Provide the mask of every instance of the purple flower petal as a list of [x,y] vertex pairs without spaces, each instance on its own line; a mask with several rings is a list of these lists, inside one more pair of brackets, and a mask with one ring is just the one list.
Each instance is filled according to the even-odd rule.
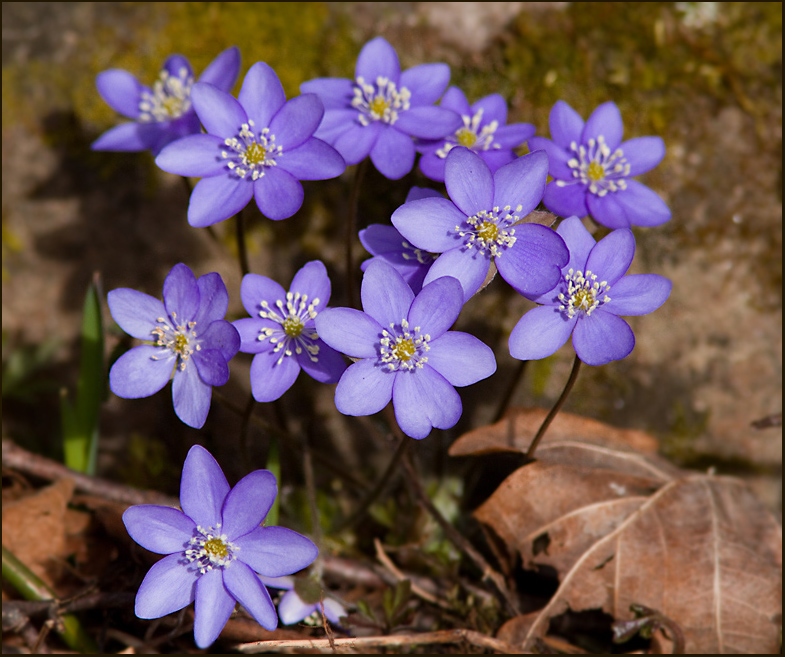
[[232,324],[240,336],[241,345],[239,351],[246,353],[256,354],[266,352],[274,349],[275,345],[267,339],[261,340],[258,339],[263,329],[267,329],[280,330],[280,324],[272,320],[254,317],[236,320]]
[[253,196],[254,192],[253,183],[249,180],[239,179],[234,173],[226,175],[204,178],[197,183],[191,196],[188,211],[188,221],[190,225],[197,227],[209,226],[229,218],[236,214],[246,206]]
[[429,270],[424,280],[424,286],[444,276],[450,276],[459,280],[464,292],[464,303],[479,290],[486,278],[490,267],[490,258],[474,249],[465,252],[458,248],[455,248],[444,253],[436,260]]
[[413,67],[401,73],[400,77],[399,88],[403,87],[409,90],[411,94],[411,102],[414,107],[434,104],[444,92],[449,82],[450,70],[446,64],[440,63],[429,63]]
[[256,180],[253,184],[254,197],[257,205],[262,213],[271,220],[280,220],[288,218],[297,212],[302,205],[304,193],[301,183],[291,174],[279,167],[266,167],[264,175]]
[[447,429],[455,425],[460,417],[462,410],[460,396],[444,377],[427,365],[421,369],[410,372],[401,372],[396,376],[393,391],[393,401],[396,419],[402,431],[407,435],[416,439],[426,438],[432,428]]
[[270,307],[274,307],[277,300],[285,301],[286,296],[286,292],[281,285],[267,277],[255,274],[246,274],[241,283],[241,298],[244,308],[253,318],[259,318],[259,313],[262,309],[261,302],[266,301]]
[[172,375],[176,360],[169,350],[149,345],[140,345],[123,354],[113,365],[110,372],[110,388],[117,396],[128,399],[140,398],[150,396],[162,389],[168,382]]
[[158,554],[170,554],[183,551],[184,547],[192,537],[196,526],[193,520],[178,509],[152,505],[136,505],[128,508],[123,514],[122,519],[129,534],[133,540],[146,549]]
[[391,400],[394,380],[396,375],[390,372],[374,359],[368,358],[355,363],[349,366],[342,376],[336,388],[335,397],[336,408],[343,414],[354,416],[370,415],[381,411]]
[[151,332],[159,325],[155,320],[166,315],[166,311],[162,302],[148,295],[129,288],[121,288],[110,291],[107,295],[107,301],[112,317],[122,330],[136,338],[151,341],[154,337]]
[[445,182],[450,199],[465,215],[470,217],[481,211],[488,211],[493,207],[494,191],[494,179],[487,165],[477,154],[464,147],[456,147],[451,150],[446,158],[445,171]]
[[[459,112],[462,114],[473,115],[482,110],[483,112],[480,126],[488,125],[494,121],[498,123],[501,128],[505,127],[507,119],[507,104],[504,98],[499,94],[490,94],[472,104],[470,112]],[[495,142],[497,140],[498,131],[494,135]],[[523,126],[529,124],[513,124]],[[534,128],[531,126],[533,135]],[[519,142],[513,145],[517,146]],[[444,101],[440,104],[444,105]]]
[[277,484],[275,476],[267,470],[256,470],[243,477],[231,490],[224,500],[222,511],[222,532],[226,534],[230,542],[238,538],[247,534],[261,525],[271,508],[277,494]]
[[383,327],[387,328],[392,324],[398,325],[407,315],[415,295],[397,271],[384,263],[379,262],[370,264],[364,275],[361,288],[361,297],[364,311],[374,319]]
[[199,309],[200,303],[199,289],[193,272],[183,262],[174,266],[164,281],[163,292],[164,305],[175,326],[184,325],[193,320]]
[[344,109],[350,106],[353,96],[354,83],[351,80],[343,78],[318,78],[301,84],[300,89],[300,93],[314,93],[318,95],[324,104],[325,110]]
[[653,190],[634,180],[627,180],[627,189],[618,194],[618,202],[623,208],[627,219],[633,225],[644,227],[651,227],[660,225],[670,220],[671,216],[671,211],[661,198]]
[[414,107],[407,111],[401,112],[393,128],[404,134],[423,139],[439,139],[454,134],[457,129],[462,126],[461,116],[451,110],[429,105],[429,106]]
[[652,312],[661,306],[669,297],[672,287],[672,282],[667,278],[654,274],[637,274],[633,275],[626,275],[617,281],[608,294],[612,300],[602,305],[602,310],[617,315],[644,315]]
[[339,176],[346,169],[346,164],[340,153],[321,139],[312,138],[307,140],[301,145],[294,149],[286,152],[279,160],[279,166],[299,180],[323,180]]
[[208,83],[197,83],[192,86],[191,97],[194,109],[207,132],[223,138],[234,137],[239,131],[242,125],[247,123],[248,117],[242,105],[231,95]]
[[287,101],[272,118],[269,124],[271,133],[276,136],[276,144],[284,149],[284,153],[301,145],[314,134],[320,123],[324,112],[324,106],[316,94],[305,94]]
[[221,512],[224,501],[230,490],[229,485],[218,463],[206,449],[198,445],[194,445],[189,451],[184,464],[181,478],[180,493],[180,501],[183,512],[197,524],[205,528],[216,527],[221,521]]
[[194,636],[197,646],[204,649],[211,645],[218,637],[229,619],[235,607],[235,600],[226,589],[223,580],[223,569],[213,569],[200,576],[196,585],[196,598],[194,624]]
[[635,339],[632,330],[624,320],[610,313],[605,312],[601,309],[596,309],[590,317],[585,317],[578,321],[573,334],[573,345],[580,360],[589,365],[602,365],[609,362],[625,358],[634,349]]
[[269,577],[278,577],[295,573],[310,565],[318,554],[318,549],[314,543],[306,537],[284,527],[272,526],[268,527],[258,527],[249,533],[236,539],[233,543],[241,549],[237,552],[237,558],[261,575]]
[[[611,194],[607,194],[601,197],[590,193],[586,194],[585,199],[590,214],[597,222],[609,228],[616,229],[630,228],[631,224],[626,208],[620,203],[621,197],[619,192]],[[628,184],[634,181],[627,181]]]
[[400,253],[403,247],[403,242],[406,241],[395,227],[379,224],[371,224],[365,229],[359,231],[359,239],[366,250],[373,255],[377,255],[389,253]]
[[[357,122],[358,110],[353,108],[349,109],[327,109],[321,123],[314,136],[325,141],[334,146],[339,137],[353,127],[362,128],[362,126]],[[360,159],[364,158],[370,150],[370,145],[367,152]],[[372,136],[375,140],[375,131]],[[347,144],[347,148],[351,145]]]
[[611,151],[614,151],[621,143],[623,132],[623,124],[620,112],[617,106],[611,100],[597,107],[592,113],[585,125],[581,137],[582,143],[588,143],[589,139],[596,139],[600,136],[603,136],[606,144]]
[[218,273],[213,272],[203,275],[197,279],[197,285],[199,293],[199,308],[194,318],[198,326],[201,326],[217,320],[223,320],[228,309],[228,303],[229,299],[226,287],[221,277]]
[[502,167],[515,161],[519,157],[511,150],[504,149],[500,150],[477,151],[478,153],[489,168],[492,173],[494,173]]
[[[193,69],[188,59],[182,55],[178,54],[174,54],[169,56],[168,56],[164,63],[163,68],[170,76],[177,77],[193,77]],[[185,71],[185,75],[181,76],[183,71]]]
[[620,229],[613,231],[598,242],[589,255],[586,264],[586,269],[597,275],[599,280],[605,280],[612,286],[626,273],[630,266],[635,253],[635,239],[630,229]]
[[[323,611],[328,620],[336,625],[340,623],[340,618],[347,616],[347,610],[338,602],[331,598],[324,598],[323,603]],[[317,611],[321,611],[318,608]]]
[[149,619],[159,618],[182,609],[194,600],[198,571],[188,569],[182,564],[183,556],[182,551],[165,557],[152,566],[146,575],[137,593],[135,604],[135,613],[138,618]]
[[[501,168],[493,175],[494,191],[493,206],[503,208],[509,206],[521,219],[535,209],[542,199],[546,183],[548,171],[548,158],[545,152],[536,151],[519,158]],[[522,206],[522,210],[517,210],[518,205]]]
[[267,590],[250,568],[240,561],[236,561],[223,571],[223,581],[230,594],[245,608],[262,627],[269,631],[276,630],[278,622],[278,616],[274,605]]
[[368,314],[351,308],[328,308],[318,314],[314,321],[319,335],[330,347],[353,358],[374,358],[377,354],[376,347],[381,337],[382,326]]
[[427,353],[428,364],[448,381],[453,386],[466,386],[491,376],[496,370],[496,361],[492,350],[473,335],[456,331],[450,331],[430,343],[430,349]]
[[570,259],[563,269],[568,270],[571,268],[577,271],[585,271],[588,257],[596,242],[589,232],[578,218],[573,216],[566,219],[560,224],[556,232],[564,241],[570,253]]
[[573,331],[578,320],[577,316],[569,319],[555,306],[540,306],[529,311],[518,321],[509,338],[509,349],[512,357],[521,360],[535,360],[545,358],[553,354],[566,343]]
[[199,77],[198,81],[212,84],[221,90],[229,93],[236,82],[239,73],[241,61],[239,48],[233,46],[220,53],[208,66]]
[[210,386],[222,386],[229,380],[229,369],[225,358],[218,349],[202,349],[193,353],[191,358],[196,366],[200,379],[206,384]]
[[[558,185],[556,180],[547,183],[543,197],[543,202],[547,209],[559,216],[564,217],[574,216],[583,217],[590,213],[586,204],[586,190],[584,186],[580,184],[569,184],[562,187]],[[591,198],[596,198],[592,194]]]
[[660,137],[641,137],[628,140],[620,144],[625,157],[630,165],[630,169],[627,176],[632,177],[645,173],[657,166],[663,160],[665,153],[665,145],[663,141]]
[[232,324],[225,320],[217,320],[210,323],[207,328],[199,334],[204,348],[215,350],[219,351],[223,359],[227,362],[233,358],[239,350],[241,342],[239,334]]
[[203,134],[197,134],[188,136],[168,144],[156,158],[156,165],[164,171],[184,176],[205,177],[216,176],[228,170],[226,166],[226,161],[221,156],[223,140],[215,135]]
[[584,126],[583,120],[576,111],[563,101],[558,101],[551,110],[549,118],[549,124],[551,137],[556,144],[563,149],[568,150],[572,142],[580,142]]
[[463,91],[459,87],[451,86],[446,91],[440,102],[440,106],[454,111],[461,115],[470,115],[474,113]]
[[301,367],[309,376],[322,383],[337,383],[347,366],[340,354],[330,347],[322,340],[319,339],[313,342],[319,349],[316,362],[312,360],[310,355],[304,351],[300,354],[296,355],[297,360]]
[[[548,157],[548,172],[554,179],[565,181],[569,181],[573,179],[572,170],[567,163],[571,158],[571,152],[565,150],[550,140],[542,137],[531,137],[528,141],[528,147],[533,152],[540,150],[545,151]],[[575,185],[580,187],[583,193],[584,187]]]
[[411,170],[414,164],[416,152],[412,139],[408,136],[392,127],[383,126],[379,132],[378,137],[370,152],[371,161],[380,173],[389,179],[398,180]]
[[[536,130],[533,125],[525,123],[517,123],[508,125],[501,125],[494,133],[494,143],[499,145],[503,149],[510,149],[518,147],[532,138]],[[530,146],[531,151],[538,150]],[[494,151],[487,151],[488,154]]]
[[357,59],[355,74],[356,79],[362,77],[369,84],[375,84],[377,77],[385,77],[397,84],[400,76],[400,66],[398,57],[392,46],[383,37],[377,37],[364,45]]
[[421,327],[421,333],[430,335],[431,340],[439,339],[455,323],[463,306],[463,290],[458,280],[451,277],[442,277],[426,285],[413,301],[409,310],[407,318],[411,327]]
[[442,198],[428,198],[408,202],[397,209],[393,214],[391,220],[396,229],[413,245],[431,252],[437,253],[444,252],[457,247],[461,243],[456,234],[455,227],[465,222],[466,216],[452,201]]
[[[380,135],[383,131],[383,126],[378,122],[373,122],[367,126],[363,126],[358,123],[353,124],[338,136],[333,144],[334,148],[339,152],[346,162],[347,165],[353,165],[358,163],[367,157],[370,153]],[[317,134],[321,137],[322,134],[320,130]]]
[[263,402],[273,401],[281,397],[294,383],[301,369],[295,356],[285,356],[282,351],[269,350],[258,354],[254,357],[251,365],[250,376],[253,395],[256,401]]
[[281,621],[285,625],[290,625],[301,621],[312,614],[318,607],[318,605],[304,603],[295,590],[289,590],[281,599],[278,606],[278,611]]
[[324,308],[328,302],[331,294],[331,285],[326,268],[321,261],[316,260],[306,263],[295,275],[290,286],[290,290],[294,293],[299,293],[307,298],[308,304],[319,300],[315,308],[317,312]]
[[440,157],[436,154],[435,149],[429,152],[425,152],[421,157],[419,163],[420,169],[424,175],[432,180],[442,182],[444,181],[445,158]]
[[104,133],[90,145],[92,150],[101,151],[133,152],[151,149],[154,143],[159,140],[160,124],[140,124],[131,122],[121,124]]
[[561,268],[568,263],[569,253],[563,241],[556,232],[549,228],[538,224],[523,224],[515,227],[516,243],[494,260],[502,278],[521,294],[525,296],[537,296],[545,293],[554,288],[561,278]]
[[[245,110],[249,119],[253,120],[256,126],[254,130],[261,130],[266,127],[270,126],[271,121],[277,112],[283,107],[286,100],[285,93],[278,77],[272,68],[264,62],[257,62],[249,70],[245,77],[238,99],[239,103]],[[240,127],[238,123],[236,130]]]
[[141,84],[131,73],[118,69],[112,69],[99,73],[96,78],[96,87],[103,100],[115,111],[131,119],[137,119],[140,115],[139,104],[142,92],[149,89]]

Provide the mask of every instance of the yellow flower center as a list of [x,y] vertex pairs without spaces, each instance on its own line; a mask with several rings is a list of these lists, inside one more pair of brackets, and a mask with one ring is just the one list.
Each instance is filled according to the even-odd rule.
[[370,104],[369,107],[371,113],[374,118],[381,118],[384,114],[385,110],[389,108],[390,104],[385,98],[380,95],[377,95]]
[[604,179],[605,175],[605,169],[600,163],[596,161],[592,161],[588,166],[586,174],[588,179],[594,182],[598,182]]
[[499,232],[499,228],[495,223],[484,220],[477,229],[477,237],[486,241],[489,242],[496,240]]
[[463,127],[459,129],[456,133],[456,138],[459,145],[469,148],[473,146],[477,141],[477,135],[471,129]]
[[398,338],[398,342],[392,350],[392,353],[394,357],[401,361],[409,361],[414,354],[416,350],[413,340],[411,338],[407,339]]
[[204,545],[204,548],[209,554],[219,558],[227,557],[228,551],[226,544],[220,539],[215,537],[207,540]]
[[282,325],[285,334],[291,337],[297,337],[303,332],[304,324],[300,317],[295,315],[291,315],[285,319]]
[[267,151],[262,145],[253,141],[247,149],[245,155],[246,162],[251,165],[264,163]]

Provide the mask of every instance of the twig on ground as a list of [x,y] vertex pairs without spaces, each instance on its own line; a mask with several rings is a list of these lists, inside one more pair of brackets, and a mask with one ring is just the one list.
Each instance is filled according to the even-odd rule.
[[454,609],[449,603],[427,592],[398,569],[386,553],[379,539],[375,536],[374,543],[377,557],[382,564],[393,574],[397,581],[402,581],[409,580],[411,585],[411,592],[418,596],[427,602],[448,610]]

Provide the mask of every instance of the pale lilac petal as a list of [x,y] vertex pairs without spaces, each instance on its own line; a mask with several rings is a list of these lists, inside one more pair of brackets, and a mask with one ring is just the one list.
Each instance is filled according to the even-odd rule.
[[[340,153],[348,165],[353,165],[358,163],[368,156],[382,131],[383,126],[378,122],[373,122],[367,126],[363,126],[358,123],[352,125],[338,136],[333,144],[334,148]],[[321,131],[317,135],[322,136]]]
[[[193,77],[193,70],[189,61],[185,56],[178,54],[174,54],[167,57],[162,68],[172,77]],[[183,76],[181,75],[184,70],[187,75]]]
[[627,229],[620,229],[613,231],[598,242],[589,255],[586,264],[586,269],[597,275],[599,280],[603,280],[613,286],[628,270],[634,257],[635,247],[635,240],[631,230]]
[[320,606],[318,605],[304,603],[295,590],[290,590],[283,596],[278,605],[278,611],[281,621],[285,625],[290,625],[301,621],[312,614]]
[[435,253],[441,253],[455,248],[463,242],[456,233],[455,228],[465,222],[466,216],[452,201],[442,198],[426,198],[405,203],[393,213],[391,220],[396,229],[414,246]]
[[245,77],[238,99],[239,103],[245,110],[249,119],[253,120],[255,124],[255,130],[261,130],[269,125],[275,115],[284,105],[286,101],[285,93],[278,77],[272,68],[264,62],[257,62],[249,70]]
[[282,351],[269,350],[255,355],[251,365],[250,375],[253,397],[260,402],[269,402],[278,399],[292,386],[300,371],[300,367],[297,360],[294,356],[285,356]]
[[476,113],[470,105],[463,91],[459,87],[451,86],[446,91],[440,102],[440,106],[454,111],[463,116],[464,115],[468,116]]
[[399,179],[409,172],[413,168],[416,152],[412,138],[392,127],[382,127],[379,132],[378,137],[370,152],[371,160],[378,171],[387,178],[393,180]]
[[233,541],[240,549],[236,554],[237,558],[261,575],[269,577],[278,577],[295,573],[310,565],[318,555],[318,548],[310,539],[298,533],[283,527],[271,526],[256,528],[249,533]]
[[453,202],[465,215],[470,217],[481,211],[489,211],[493,207],[494,191],[493,176],[488,167],[479,155],[464,147],[456,147],[451,150],[446,158],[445,171],[445,183],[450,198]]
[[162,389],[168,382],[175,366],[175,358],[171,351],[150,345],[140,345],[123,354],[113,365],[110,372],[110,388],[117,396],[128,399],[140,398],[150,396]]
[[191,97],[194,109],[205,129],[209,133],[224,138],[236,136],[242,125],[247,123],[248,117],[241,104],[229,94],[208,83],[197,83],[192,86]]
[[177,509],[167,507],[151,505],[136,505],[128,508],[122,515],[123,522],[129,534],[133,540],[146,549],[158,554],[170,554],[183,551],[185,546],[193,536],[196,526],[193,520]]
[[506,249],[503,254],[494,260],[502,278],[521,294],[528,297],[542,295],[555,287],[562,277],[561,269],[568,263],[569,253],[563,241],[556,232],[549,228],[538,224],[523,224],[515,227],[516,243],[511,247]]
[[[347,611],[340,603],[333,599],[325,597],[322,603],[324,614],[331,623],[339,624],[341,618],[347,616]],[[318,612],[320,609],[316,608]]]
[[558,101],[551,110],[549,118],[549,124],[551,137],[556,144],[563,149],[568,150],[572,142],[579,143],[584,126],[583,120],[576,111],[563,101]]
[[421,333],[430,335],[431,339],[436,340],[452,327],[458,317],[463,306],[463,291],[459,281],[451,277],[442,277],[426,285],[413,301],[407,318],[411,327],[420,327]]
[[193,320],[199,309],[199,289],[194,275],[190,268],[182,263],[175,265],[165,279],[163,287],[163,294],[164,306],[175,325],[183,325]]
[[314,321],[319,336],[332,348],[353,358],[374,358],[377,354],[377,346],[382,336],[382,326],[368,314],[351,308],[328,308],[318,314]]
[[269,124],[271,133],[276,136],[276,145],[283,148],[284,153],[301,145],[314,134],[320,123],[324,112],[324,106],[320,99],[314,94],[305,94],[287,101],[272,118]]
[[280,330],[280,324],[272,320],[255,317],[238,319],[231,324],[239,334],[241,343],[239,351],[246,353],[256,354],[269,351],[274,349],[275,345],[268,340],[265,336],[263,340],[259,340],[262,330],[267,329]]
[[297,148],[285,152],[279,159],[279,166],[299,180],[322,180],[337,177],[346,169],[346,163],[338,151],[321,139],[311,138]]
[[198,326],[217,320],[222,320],[225,316],[228,309],[228,303],[229,299],[226,287],[221,277],[218,273],[213,272],[200,276],[197,280],[197,286],[199,291],[200,307],[194,319]]
[[393,389],[393,401],[396,420],[404,433],[412,438],[419,439],[425,438],[430,432],[432,428],[447,429],[455,425],[460,417],[462,410],[460,396],[444,377],[426,364],[423,368],[410,372],[402,372],[396,377]]
[[391,401],[395,373],[389,372],[385,366],[373,359],[368,358],[355,363],[349,366],[342,376],[336,388],[335,397],[336,408],[345,415],[358,416],[370,415],[380,411]]
[[[501,208],[509,206],[516,215],[522,218],[535,209],[542,199],[546,183],[548,171],[548,157],[544,151],[535,151],[519,158],[501,168],[493,175],[494,189],[493,206]],[[516,208],[522,206],[521,211]]]
[[427,354],[428,364],[448,381],[453,386],[466,386],[491,376],[496,370],[496,363],[493,351],[476,337],[467,333],[456,331],[450,331],[430,343],[430,348]]
[[[516,124],[502,125],[494,132],[493,139],[493,143],[498,145],[503,149],[508,149],[517,148],[532,138],[536,130],[532,124],[522,123],[514,123]],[[538,150],[530,145],[530,151]],[[494,151],[487,151],[488,154]]]
[[398,87],[408,89],[411,94],[411,103],[413,107],[433,104],[442,96],[449,82],[450,74],[449,66],[442,63],[429,63],[412,67],[401,73]]
[[361,297],[364,311],[374,319],[383,327],[388,327],[392,324],[398,325],[408,314],[414,295],[411,289],[398,272],[388,265],[382,262],[374,262],[368,267],[364,275],[361,288]]
[[565,217],[574,216],[583,217],[590,213],[586,204],[586,188],[581,184],[569,184],[562,187],[557,184],[557,180],[547,183],[543,197],[543,202],[546,208],[558,216]]
[[101,151],[133,152],[151,149],[159,139],[161,128],[160,124],[141,124],[132,122],[118,125],[104,133],[90,145],[92,150]]
[[177,416],[186,424],[195,428],[202,428],[209,412],[212,390],[211,386],[203,381],[198,374],[198,369],[193,363],[189,363],[184,370],[177,369],[173,378],[172,392],[174,409]]
[[223,581],[229,592],[263,628],[269,631],[276,630],[278,622],[278,616],[274,605],[267,590],[250,568],[240,561],[235,561],[231,566],[223,570]]
[[223,571],[219,569],[213,569],[200,576],[196,585],[196,598],[194,622],[194,638],[198,647],[203,649],[208,647],[217,639],[230,617],[235,607],[235,600],[227,590],[223,581]]
[[295,275],[290,286],[290,290],[294,293],[299,293],[307,298],[307,304],[316,302],[314,309],[318,312],[325,307],[329,300],[331,293],[331,285],[326,268],[321,261],[316,260],[306,263]]
[[354,83],[350,80],[345,78],[318,78],[300,84],[300,93],[314,93],[318,95],[322,101],[326,110],[343,109],[350,106],[353,96]]
[[578,320],[577,316],[570,319],[555,306],[540,306],[529,311],[518,321],[509,338],[509,349],[512,357],[521,360],[535,360],[545,358],[553,354],[566,343],[573,331]]
[[309,376],[322,383],[337,383],[347,366],[342,356],[332,348],[326,345],[323,340],[319,339],[312,342],[319,350],[315,362],[309,353],[304,350],[302,353],[295,355],[301,367]]
[[222,511],[222,532],[226,534],[230,542],[247,534],[261,525],[271,508],[277,494],[277,484],[275,476],[267,470],[255,470],[244,477],[234,486],[224,500]]
[[433,189],[414,186],[408,191],[405,201],[406,202],[428,198],[443,198],[443,195],[439,192]]
[[548,172],[551,177],[557,180],[570,181],[573,179],[572,170],[567,163],[572,158],[572,153],[565,150],[549,139],[541,137],[531,137],[528,141],[528,148],[533,152],[540,150],[545,151],[548,157]]
[[[494,121],[498,122],[500,129],[504,128],[507,120],[507,104],[504,98],[499,94],[491,94],[475,102],[471,107],[471,115],[476,114],[479,110],[483,111],[480,126],[488,125]],[[498,141],[497,137],[499,132],[494,133],[494,140]],[[532,133],[533,134],[534,129],[531,125]],[[514,124],[517,125],[527,125],[525,124]]]
[[573,333],[573,346],[579,359],[589,365],[602,365],[609,362],[625,358],[634,349],[635,339],[632,330],[624,320],[610,313],[605,312],[601,309],[596,309],[590,317],[584,317],[579,320]]
[[609,101],[595,108],[585,125],[581,137],[581,142],[585,144],[592,138],[596,139],[600,136],[603,136],[606,144],[613,152],[621,143],[623,132],[623,124],[620,112],[615,103]]
[[196,134],[182,138],[167,145],[156,158],[156,165],[163,170],[172,173],[183,176],[204,177],[216,176],[228,170],[226,166],[226,161],[221,155],[223,144],[223,139],[214,135],[206,134]]
[[378,37],[365,44],[360,53],[356,63],[355,78],[363,77],[367,84],[375,84],[377,77],[385,77],[397,84],[400,76],[400,66],[397,54],[392,46],[383,37]]
[[209,226],[229,218],[236,214],[246,206],[253,196],[253,183],[249,180],[239,179],[235,173],[204,178],[197,183],[191,196],[188,211],[188,221],[190,225],[197,227]]
[[490,258],[474,249],[465,252],[460,249],[456,248],[442,254],[434,263],[429,270],[424,280],[424,286],[444,276],[451,276],[458,279],[464,291],[464,303],[480,289],[488,274],[490,263]]
[[288,218],[297,212],[302,205],[304,193],[301,183],[293,175],[279,167],[266,167],[264,175],[256,180],[253,184],[254,197],[261,212],[271,220],[280,220]]
[[182,470],[180,490],[180,503],[184,513],[204,528],[215,527],[221,522],[221,511],[224,501],[230,490],[229,485],[219,465],[212,455],[204,448],[195,444],[189,451]]
[[[432,151],[423,153],[420,159],[419,164],[420,169],[424,175],[434,181],[443,182],[444,180],[445,158],[440,157],[435,153],[435,147]],[[441,147],[444,142],[440,142],[436,147]]]
[[568,270],[571,268],[576,271],[585,271],[588,257],[596,242],[592,236],[579,219],[573,216],[566,219],[560,224],[556,232],[562,237],[570,253],[570,258],[567,264],[563,269]]
[[256,318],[260,317],[259,313],[262,311],[262,301],[266,301],[270,308],[275,308],[275,305],[278,300],[285,302],[286,296],[286,292],[280,284],[267,277],[256,274],[246,274],[243,278],[241,284],[241,299],[244,307],[251,317]]
[[[352,108],[350,109],[327,109],[321,123],[314,136],[325,141],[333,146],[338,138],[352,127],[358,128],[362,128],[357,119],[359,113],[357,109]],[[367,153],[359,159],[363,159]],[[367,150],[370,151],[370,145]]]
[[191,354],[191,359],[194,363],[197,369],[200,379],[206,384],[210,386],[222,386],[229,380],[229,370],[226,358],[216,349],[202,349]]
[[137,119],[140,115],[139,104],[142,92],[149,89],[141,84],[131,73],[120,69],[112,69],[99,73],[96,78],[96,87],[103,100],[115,111],[131,119]]
[[429,106],[413,107],[409,110],[401,112],[393,127],[397,130],[411,136],[424,139],[439,139],[453,134],[463,125],[461,117],[455,112],[441,107]]
[[390,254],[400,254],[403,249],[403,243],[406,241],[395,227],[379,224],[371,224],[366,228],[359,231],[359,239],[366,250],[373,255]]
[[182,609],[194,600],[198,571],[188,569],[182,564],[183,556],[182,551],[165,557],[152,566],[146,575],[136,595],[135,608],[135,613],[138,618],[149,619],[159,618]]
[[660,307],[669,297],[672,287],[672,282],[667,278],[654,274],[636,274],[634,275],[627,275],[618,280],[608,293],[612,300],[603,304],[602,309],[607,312],[617,315],[644,315],[652,312]]
[[628,176],[633,177],[645,173],[657,166],[663,160],[665,153],[665,145],[663,140],[659,137],[652,137],[651,136],[631,139],[622,143],[621,148],[626,159],[630,166],[630,170]]
[[199,77],[198,81],[212,84],[221,90],[230,93],[236,81],[239,73],[241,61],[239,48],[233,46],[220,53],[207,67]]
[[141,292],[127,288],[121,288],[110,291],[107,296],[107,301],[112,317],[121,329],[133,337],[144,340],[153,340],[152,331],[159,325],[158,318],[165,317],[166,313],[163,303],[159,300]]
[[627,189],[618,193],[618,202],[624,208],[625,214],[630,224],[643,227],[651,227],[660,225],[670,220],[671,216],[671,211],[665,203],[654,191],[635,180],[627,180]]
[[494,173],[504,166],[516,160],[518,157],[512,150],[506,149],[498,149],[500,150],[477,151],[480,156],[487,165],[492,173]]

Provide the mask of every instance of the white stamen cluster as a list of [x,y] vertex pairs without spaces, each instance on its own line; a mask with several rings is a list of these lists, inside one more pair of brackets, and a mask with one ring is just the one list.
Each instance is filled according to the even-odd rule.
[[408,89],[402,87],[398,90],[395,83],[385,77],[377,77],[375,84],[368,84],[361,76],[356,78],[356,84],[353,89],[354,95],[350,105],[360,111],[358,119],[363,126],[369,125],[371,121],[382,121],[390,125],[394,124],[398,118],[398,113],[409,109],[411,94]]
[[498,127],[498,121],[495,120],[484,126],[478,131],[484,110],[480,109],[472,116],[462,115],[464,126],[458,129],[453,137],[449,137],[443,146],[435,152],[439,158],[446,158],[447,154],[456,146],[463,146],[476,151],[486,151],[490,149],[500,149],[500,145],[493,142],[494,133]]
[[588,186],[590,192],[603,198],[607,193],[627,189],[625,178],[629,176],[630,166],[623,154],[622,149],[618,148],[612,152],[605,142],[604,136],[600,135],[597,139],[591,138],[588,142],[588,148],[573,141],[569,147],[577,157],[573,157],[566,162],[572,170],[573,181],[557,181],[557,186],[561,187],[578,182]]
[[[503,208],[496,206],[490,211],[482,211],[468,218],[463,226],[456,226],[455,229],[459,236],[465,238],[464,245],[468,248],[477,247],[479,251],[484,251],[488,257],[498,257],[502,255],[501,247],[508,248],[513,246],[518,238],[514,238],[515,229],[510,227],[521,219],[511,212],[511,205]],[[522,206],[518,205],[513,212],[518,213],[522,212]]]
[[305,326],[306,322],[315,318],[317,314],[316,308],[321,301],[317,298],[309,302],[308,296],[290,292],[286,293],[286,302],[279,299],[274,303],[278,311],[271,308],[266,300],[260,303],[262,310],[258,313],[261,318],[269,319],[279,324],[281,328],[263,328],[256,340],[263,341],[269,339],[270,343],[276,345],[272,352],[281,354],[276,364],[280,364],[285,357],[306,352],[311,362],[318,362],[319,346],[313,343],[319,337],[314,328]]
[[398,327],[394,324],[390,324],[390,330],[383,329],[381,342],[381,362],[387,365],[389,371],[412,371],[418,368],[423,368],[429,359],[424,355],[429,349],[430,334],[422,334],[419,326],[411,330],[407,320],[403,319]]
[[265,128],[256,134],[253,129],[255,125],[253,121],[249,119],[248,123],[242,125],[238,136],[225,139],[224,144],[229,147],[232,151],[221,151],[222,158],[229,160],[226,165],[242,179],[249,173],[254,181],[264,175],[264,168],[278,165],[275,159],[282,155],[282,148],[275,145],[275,136],[271,134],[269,128]]
[[168,121],[178,118],[187,112],[191,107],[190,94],[194,79],[183,66],[176,76],[170,75],[168,71],[162,70],[157,81],[153,84],[152,93],[144,90],[141,94],[141,99],[138,106],[140,112],[139,121],[147,123]]
[[403,250],[401,254],[404,260],[416,260],[421,264],[431,264],[439,255],[422,250],[411,245],[407,242],[403,240],[402,244]]
[[195,564],[200,573],[204,574],[214,568],[224,568],[230,565],[235,558],[234,553],[241,549],[230,542],[225,534],[221,533],[221,522],[214,527],[204,528],[200,526],[196,526],[196,535],[189,540],[185,552],[185,556],[188,561]]
[[611,300],[607,293],[611,289],[606,281],[597,282],[597,276],[588,270],[584,273],[579,270],[575,272],[571,267],[564,276],[564,282],[566,286],[566,295],[563,291],[557,296],[561,302],[560,310],[566,312],[569,318],[573,318],[577,313],[582,312],[588,317],[597,308]]
[[[192,353],[201,349],[195,329],[196,322],[190,321],[183,325],[177,323],[174,311],[171,315],[174,325],[174,328],[166,317],[159,317],[156,321],[160,324],[151,332],[155,339],[155,346],[163,347],[167,349],[179,359],[179,368],[182,372],[186,367],[187,362]],[[153,356],[153,359],[158,360],[164,356]]]

